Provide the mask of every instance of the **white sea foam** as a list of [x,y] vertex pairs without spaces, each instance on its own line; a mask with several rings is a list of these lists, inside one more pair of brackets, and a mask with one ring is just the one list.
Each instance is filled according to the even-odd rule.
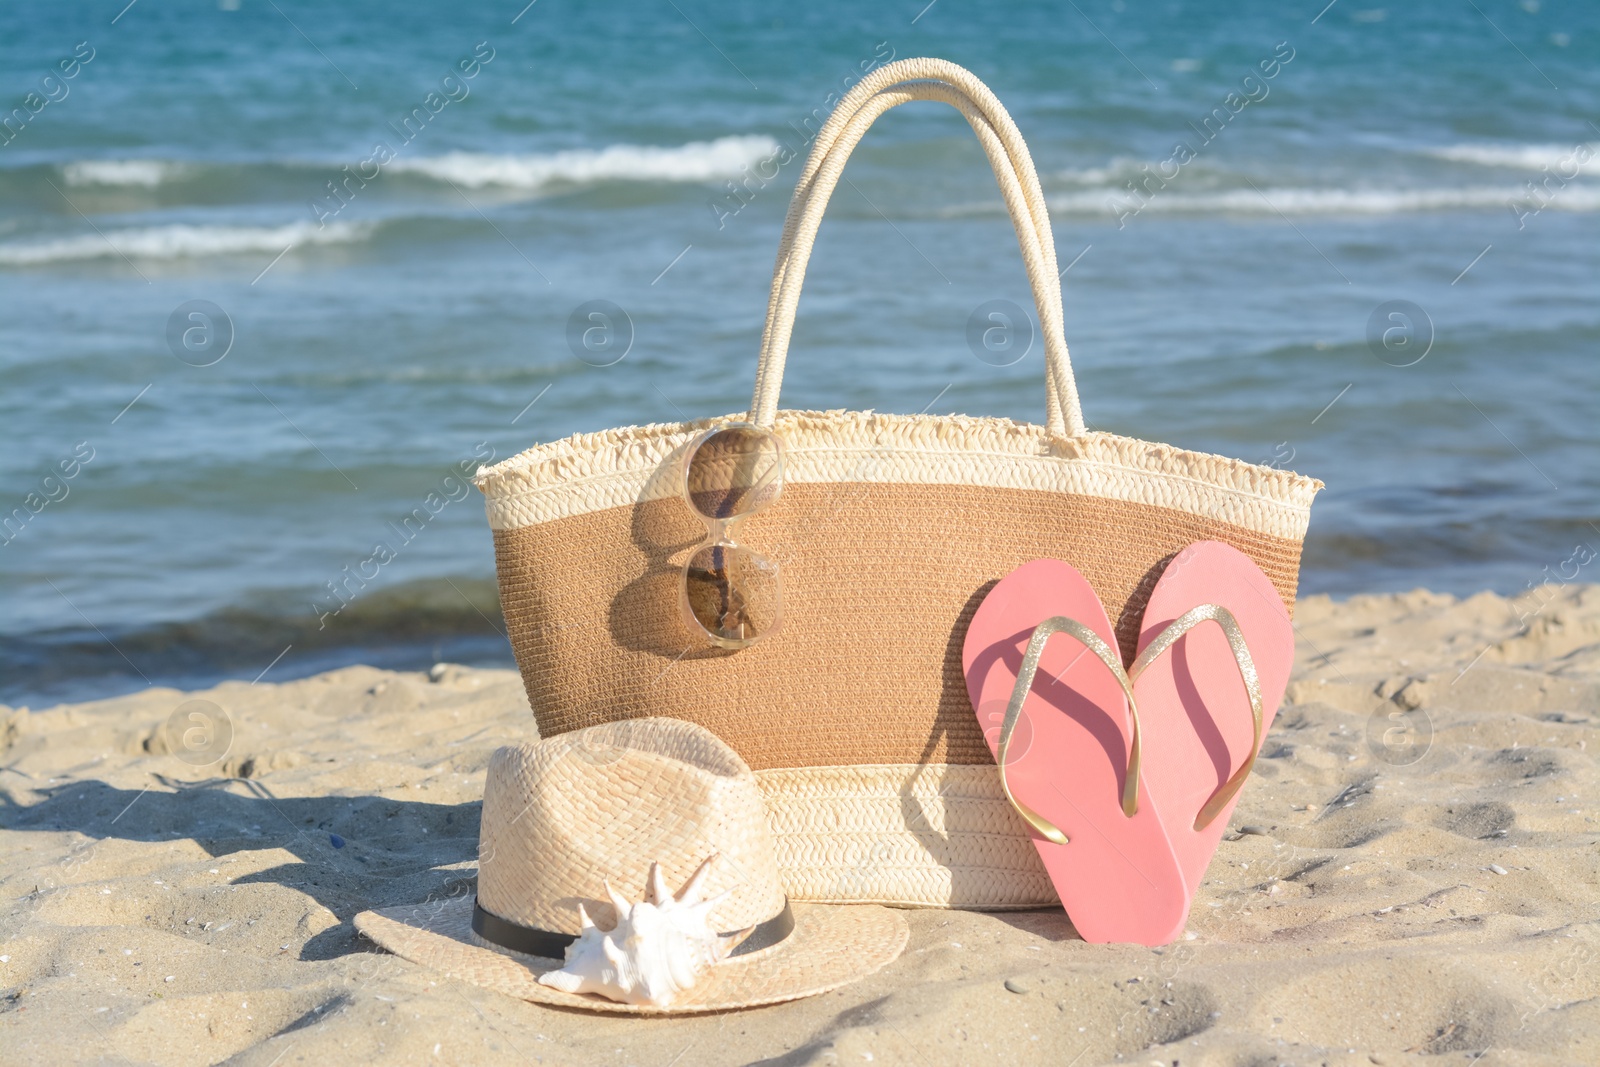
[[[1171,171],[1171,161],[1118,156],[1111,159],[1102,166],[1062,169],[1046,176],[1046,186],[1063,185],[1090,192],[1097,188],[1126,188],[1127,184],[1159,179],[1162,173]],[[1183,183],[1208,189],[1238,184],[1238,171],[1229,168],[1214,160],[1201,157],[1191,160],[1180,168]]]
[[[1530,144],[1512,145],[1481,143],[1471,143],[1423,149],[1423,153],[1441,159],[1509,169],[1543,170],[1546,166],[1554,170],[1564,168],[1567,175],[1572,173],[1572,168],[1579,165],[1578,151],[1581,146],[1572,144]],[[1600,144],[1587,144],[1589,159],[1581,168],[1589,172],[1600,171]]]
[[104,186],[153,188],[172,178],[179,176],[186,169],[184,164],[164,160],[131,159],[127,160],[91,160],[68,163],[61,168],[68,186]]
[[1141,167],[1146,161],[1125,157],[1115,157],[1105,167],[1071,168],[1057,171],[1054,176],[1062,181],[1077,185],[1102,185],[1115,182],[1136,179],[1141,175]]
[[282,251],[289,246],[338,244],[359,241],[371,233],[371,224],[331,223],[322,228],[309,221],[274,227],[222,226],[177,224],[145,228],[117,230],[32,242],[0,243],[0,265],[21,266],[122,256],[133,258],[168,260],[216,255]]
[[[1373,215],[1452,210],[1507,210],[1507,204],[1527,196],[1523,187],[1478,187],[1344,190],[1339,189],[1289,188],[1240,189],[1198,193],[1161,190],[1146,198],[1142,208],[1124,188],[1114,187],[1092,192],[1060,194],[1047,198],[1050,210],[1070,214],[1115,216],[1125,211],[1135,213],[1273,215]],[[1547,196],[1546,208],[1578,212],[1600,211],[1600,185],[1570,185]],[[997,203],[953,209],[951,214],[994,213],[1005,210]]]
[[612,180],[695,182],[734,177],[777,152],[779,144],[765,135],[745,135],[669,147],[614,145],[599,150],[573,150],[544,154],[502,155],[455,152],[433,157],[401,158],[388,164],[386,170],[416,174],[470,188],[491,186],[536,190],[557,183],[578,183]]

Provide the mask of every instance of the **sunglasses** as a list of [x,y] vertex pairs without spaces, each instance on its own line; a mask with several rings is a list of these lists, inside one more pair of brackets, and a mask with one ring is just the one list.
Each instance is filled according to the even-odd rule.
[[704,432],[689,445],[684,462],[684,499],[709,529],[707,537],[685,563],[680,598],[685,621],[716,646],[733,649],[747,647],[776,632],[781,624],[782,595],[778,564],[736,543],[734,537],[738,524],[771,504],[781,492],[784,462],[783,442],[772,431],[744,423],[732,423]]

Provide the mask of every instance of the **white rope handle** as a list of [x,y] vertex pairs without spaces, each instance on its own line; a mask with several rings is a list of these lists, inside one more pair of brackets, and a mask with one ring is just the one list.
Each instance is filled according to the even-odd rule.
[[[1050,228],[1041,190],[1025,142],[996,97],[974,75],[955,64],[935,59],[913,59],[887,65],[859,84],[842,100],[816,137],[790,205],[779,250],[769,302],[779,294],[784,271],[803,210],[810,199],[815,177],[844,129],[862,109],[862,101],[894,83],[916,78],[949,86],[958,95],[959,101],[925,92],[907,99],[940,98],[963,110],[971,123],[975,111],[992,134],[989,114],[998,115],[1006,132],[1006,157],[1002,160],[989,151],[992,164],[997,171],[1016,173],[1016,160],[1020,160],[1027,185],[1028,208],[1032,229],[1049,234]],[[1054,240],[1044,242],[1043,250],[1051,265],[1055,302],[1059,304],[1059,276],[1055,270]],[[982,131],[975,128],[988,153],[990,146]],[[886,104],[872,112],[875,117],[894,104]],[[987,113],[974,99],[981,100]]]
[[[939,99],[963,112],[989,156],[1013,222],[1034,289],[1047,344],[1047,421],[1053,431],[1064,432],[1059,371],[1066,365],[1059,286],[1040,286],[1042,279],[1056,279],[1053,243],[1048,237],[1041,243],[1025,190],[1019,184],[1015,168],[996,131],[970,98],[942,82],[916,81],[880,91],[851,117],[833,143],[793,223],[793,230],[814,236],[834,185],[852,149],[877,117],[888,109],[914,99]],[[780,259],[776,266],[773,297],[791,327],[806,260],[793,254],[796,232],[789,232],[787,241],[780,243]],[[766,339],[769,354],[774,340],[770,325]],[[800,277],[793,277],[789,266],[797,264]],[[778,315],[769,315],[769,323],[780,322]],[[825,182],[827,189],[819,195],[815,190]],[[786,350],[789,338],[783,336],[780,342]],[[1058,347],[1050,344],[1051,337],[1061,342]],[[770,400],[776,411],[776,396]]]
[[790,205],[776,261],[750,419],[758,425],[770,426],[775,418],[783,371],[807,263],[823,214],[850,153],[877,117],[891,108],[918,99],[939,100],[956,108],[966,117],[990,161],[1015,228],[1040,319],[1047,373],[1047,426],[1053,433],[1077,436],[1085,431],[1065,340],[1059,277],[1047,210],[1032,160],[1017,128],[1001,104],[976,76],[944,60],[912,59],[889,64],[865,78],[846,95],[817,136]]

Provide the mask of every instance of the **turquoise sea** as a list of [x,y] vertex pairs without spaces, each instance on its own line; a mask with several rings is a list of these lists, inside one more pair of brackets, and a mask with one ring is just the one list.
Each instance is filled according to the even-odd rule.
[[[577,431],[740,411],[748,402],[772,257],[798,161],[835,93],[889,58],[935,55],[969,66],[1006,102],[1032,147],[1054,217],[1073,360],[1092,427],[1293,468],[1328,483],[1314,510],[1301,589],[1338,595],[1422,586],[1459,594],[1594,578],[1600,538],[1600,7],[1575,0],[1116,2],[712,4],[701,0],[441,4],[422,0],[116,0],[0,5],[0,702],[30,704],[229,677],[278,680],[344,663],[510,662],[496,607],[490,534],[462,470]],[[1040,346],[1015,359],[968,346],[968,319],[986,301],[1029,302],[1016,245],[982,154],[958,115],[927,103],[890,113],[860,147],[822,229],[792,351],[784,405],[1043,417]],[[575,311],[605,300],[615,329],[597,350],[573,342]],[[362,593],[335,616],[328,587],[359,569]]]

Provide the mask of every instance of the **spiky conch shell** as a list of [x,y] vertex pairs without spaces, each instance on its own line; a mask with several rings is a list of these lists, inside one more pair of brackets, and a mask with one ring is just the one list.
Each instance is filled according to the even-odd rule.
[[675,895],[669,892],[658,863],[651,863],[644,900],[631,904],[606,882],[606,889],[618,917],[610,931],[597,928],[580,902],[581,933],[567,949],[563,968],[539,975],[540,984],[571,993],[593,993],[624,1003],[667,1007],[707,971],[721,961],[740,938],[723,936],[709,926],[709,913],[732,893],[731,889],[708,899],[700,899],[701,886],[715,857],[708,857]]

